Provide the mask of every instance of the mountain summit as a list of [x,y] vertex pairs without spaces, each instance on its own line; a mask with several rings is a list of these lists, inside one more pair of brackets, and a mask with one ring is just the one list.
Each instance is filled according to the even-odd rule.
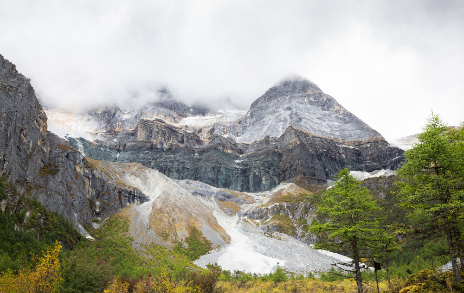
[[[246,115],[234,113],[180,112],[184,107],[172,107],[147,105],[136,114],[110,110],[87,114],[81,119],[89,125],[99,125],[98,130],[81,138],[68,136],[68,141],[85,156],[93,159],[124,163],[138,162],[146,167],[156,169],[170,178],[196,180],[216,187],[253,192],[269,190],[283,182],[295,182],[306,188],[322,185],[333,178],[337,171],[344,168],[369,172],[381,169],[396,169],[403,160],[403,151],[389,145],[381,135],[343,107],[332,97],[324,93],[317,85],[301,76],[282,81],[268,90],[252,104]],[[74,123],[77,129],[83,129],[78,121],[68,119],[58,125]],[[47,113],[55,123],[61,115]],[[88,142],[88,137],[95,139]]]
[[343,107],[332,97],[323,93],[319,87],[307,79],[300,77],[295,77],[283,81],[271,88],[253,103],[239,128],[237,141],[245,143],[249,143],[267,136],[280,137],[290,125],[314,136],[351,141],[378,139],[384,139],[381,135]]

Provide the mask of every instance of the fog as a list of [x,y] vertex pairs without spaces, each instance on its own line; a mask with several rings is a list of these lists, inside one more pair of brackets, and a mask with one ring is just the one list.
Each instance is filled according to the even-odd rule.
[[74,110],[84,110],[107,104],[136,107],[157,99],[157,91],[166,86],[176,98],[190,104],[199,103],[217,109],[232,107],[245,109],[268,89],[287,75],[302,75],[319,85],[322,90],[387,138],[395,138],[419,132],[432,110],[453,126],[463,120],[464,96],[464,1],[345,1],[263,1],[129,1],[123,0],[101,1],[60,1],[50,0],[34,1],[0,0],[0,54],[17,65],[19,71],[30,78],[39,98],[47,105]]

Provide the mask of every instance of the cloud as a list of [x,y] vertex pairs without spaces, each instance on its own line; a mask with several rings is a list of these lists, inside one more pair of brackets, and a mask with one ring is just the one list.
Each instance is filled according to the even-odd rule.
[[276,1],[270,0],[242,1],[131,1],[125,0],[103,1],[23,1],[3,0],[0,12],[0,54],[14,63],[22,73],[29,77],[40,98],[46,103],[74,109],[85,109],[108,103],[139,105],[156,98],[157,88],[168,87],[178,99],[191,103],[198,102],[220,108],[224,102],[246,109],[256,99],[284,76],[298,74],[306,76],[353,113],[384,135],[393,138],[418,132],[432,109],[453,125],[462,120],[464,80],[464,3],[460,1]]

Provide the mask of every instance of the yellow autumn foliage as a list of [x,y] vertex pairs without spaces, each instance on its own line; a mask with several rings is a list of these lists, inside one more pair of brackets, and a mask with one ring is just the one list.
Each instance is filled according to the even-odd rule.
[[49,248],[40,259],[33,255],[33,262],[37,264],[35,268],[31,268],[30,266],[24,267],[20,269],[16,276],[11,270],[9,270],[3,273],[0,277],[0,292],[25,292],[29,293],[50,292],[59,292],[59,288],[63,280],[61,275],[60,268],[59,254],[62,248],[61,244],[57,241],[54,248]]
[[[152,276],[140,281],[136,284],[133,292],[136,293],[154,292],[173,293],[199,293],[202,291],[198,288],[189,286],[190,284],[184,281],[175,281],[168,275],[167,270],[163,270],[160,275]],[[129,292],[129,283],[123,281],[118,277],[113,280],[113,281],[109,287],[103,292],[108,293],[125,293]]]
[[127,293],[129,289],[130,284],[126,282],[124,282],[118,277],[116,277],[112,282],[108,288],[109,289],[104,290],[105,293]]
[[[275,293],[282,292],[310,292],[314,293],[331,292],[337,292],[344,293],[348,292],[357,293],[357,286],[355,281],[351,279],[348,279],[331,282],[323,281],[319,279],[291,280],[277,283],[271,280],[265,281],[259,279],[255,281],[250,281],[246,283],[240,282],[221,281],[216,284],[216,288],[219,292],[248,293],[271,292]],[[377,292],[377,290],[375,282],[367,282],[363,287],[363,292],[372,293]],[[384,281],[379,283],[380,291],[383,292],[388,291],[388,283]]]

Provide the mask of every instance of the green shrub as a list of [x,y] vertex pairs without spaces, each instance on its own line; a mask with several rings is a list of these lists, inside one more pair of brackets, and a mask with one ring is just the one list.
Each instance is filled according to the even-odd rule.
[[275,282],[283,282],[287,280],[288,278],[287,276],[279,266],[274,274],[273,273],[271,279]]
[[326,273],[322,273],[320,277],[321,281],[332,282],[346,279],[350,277],[348,273],[339,268],[337,269],[333,268],[335,267],[330,267],[332,268]]

